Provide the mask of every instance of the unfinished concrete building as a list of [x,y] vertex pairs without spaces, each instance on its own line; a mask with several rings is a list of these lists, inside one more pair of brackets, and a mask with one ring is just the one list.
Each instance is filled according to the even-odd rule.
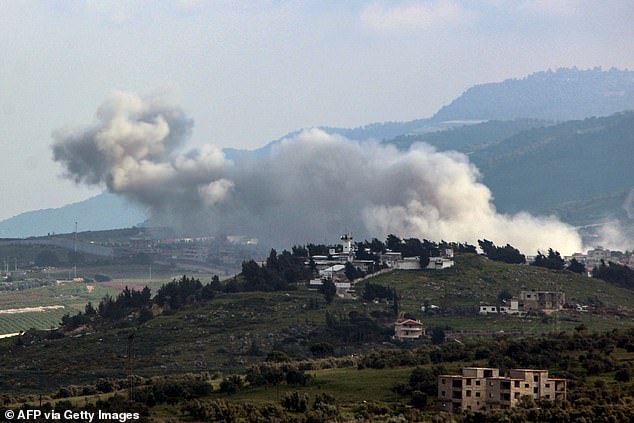
[[537,400],[566,400],[566,379],[554,378],[548,378],[548,370],[522,369],[510,369],[508,376],[500,376],[499,369],[491,368],[462,368],[462,375],[438,375],[438,406],[441,411],[454,412],[459,412],[463,410],[479,410],[483,411],[512,408],[524,395]]

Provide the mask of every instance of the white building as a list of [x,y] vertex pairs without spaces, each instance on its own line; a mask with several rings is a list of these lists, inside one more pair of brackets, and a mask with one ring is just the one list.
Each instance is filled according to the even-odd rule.
[[406,257],[402,259],[395,262],[394,268],[401,270],[418,270],[421,268],[420,263],[420,257]]
[[435,270],[440,270],[452,267],[454,266],[454,261],[451,259],[444,257],[431,257],[429,263],[426,268],[428,269]]
[[479,313],[483,315],[492,314],[498,314],[498,310],[496,306],[488,305],[480,305]]
[[349,255],[354,253],[353,239],[352,234],[348,233],[343,235],[342,235],[340,239],[341,239],[343,247],[343,253]]
[[519,302],[519,301],[515,299],[511,299],[509,302],[504,305],[499,307],[499,313],[501,314],[522,315],[526,314],[521,310],[520,311]]
[[336,264],[319,271],[319,275],[322,277],[329,278],[333,279],[336,276],[344,274],[345,270],[345,265],[341,264]]
[[395,324],[394,331],[395,329],[394,339],[401,340],[412,340],[419,339],[425,335],[425,330],[424,326],[421,321],[412,319],[399,319]]

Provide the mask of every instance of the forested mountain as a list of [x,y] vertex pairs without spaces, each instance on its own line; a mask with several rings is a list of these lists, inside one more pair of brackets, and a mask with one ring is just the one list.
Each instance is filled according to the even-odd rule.
[[535,73],[521,79],[510,79],[500,82],[481,84],[470,88],[448,105],[441,108],[433,117],[432,121],[465,120],[511,120],[519,118],[530,118],[562,121],[597,116],[605,116],[621,111],[634,109],[634,71],[612,69],[606,72],[598,68],[590,70],[579,70],[575,68],[564,68],[554,71],[550,70]]
[[[494,193],[496,205],[500,210],[514,212],[522,210],[543,211],[560,206],[565,203],[617,195],[617,203],[623,204],[626,194],[634,185],[634,111],[603,118],[591,118],[580,121],[572,121],[553,126],[531,129],[517,134],[503,141],[475,152],[469,158],[477,165],[483,175],[483,181]],[[625,213],[620,207],[612,213]]]

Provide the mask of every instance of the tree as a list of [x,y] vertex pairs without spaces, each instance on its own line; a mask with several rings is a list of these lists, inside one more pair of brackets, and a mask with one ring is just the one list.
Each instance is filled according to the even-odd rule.
[[322,284],[320,288],[321,293],[322,293],[327,304],[330,304],[334,298],[336,294],[336,287],[334,283],[329,279],[325,279],[327,280],[322,281]]
[[585,265],[581,263],[574,258],[572,258],[566,270],[576,273],[584,273],[586,269],[585,270]]
[[356,268],[350,262],[346,262],[344,272],[348,280],[352,281],[363,276],[362,272],[361,272]]
[[309,403],[308,395],[304,394],[299,395],[298,391],[284,395],[281,402],[283,407],[290,411],[295,412],[302,413],[306,411]]
[[412,392],[412,395],[411,404],[414,408],[421,409],[425,408],[427,404],[427,395],[420,391],[416,390]]
[[366,301],[372,301],[375,299],[381,299],[394,300],[394,291],[392,288],[383,286],[379,284],[375,284],[369,281],[364,285],[364,290],[362,294],[362,298]]
[[390,233],[387,237],[385,245],[386,245],[386,248],[392,251],[397,251],[397,252],[401,251],[401,239],[396,236]]
[[409,382],[409,386],[413,389],[424,393],[430,395],[435,395],[437,392],[437,377],[432,370],[426,368],[416,367],[410,375]]
[[292,255],[295,257],[305,258],[309,256],[309,252],[307,248],[304,246],[299,245],[297,246],[293,246],[292,249]]
[[393,293],[393,298],[392,311],[394,316],[399,316],[400,312],[400,298],[398,294],[394,288]]
[[617,370],[614,377],[616,381],[623,382],[628,382],[631,380],[632,376],[632,372],[630,368],[631,367],[624,367],[618,370]]
[[511,264],[524,264],[526,261],[525,257],[519,250],[508,244],[504,247],[498,247],[491,241],[485,239],[483,240],[477,240],[480,247],[484,253],[490,260],[499,261]]
[[634,270],[624,265],[612,262],[608,262],[608,266],[602,259],[600,266],[594,268],[592,272],[592,277],[602,279],[612,284],[629,289],[634,289]]
[[381,253],[385,252],[386,247],[385,244],[376,238],[373,238],[370,243],[369,246],[371,252],[377,253]]
[[565,265],[565,261],[561,256],[559,252],[549,248],[547,256],[538,251],[538,255],[536,256],[535,260],[531,265],[539,267],[542,267],[554,270],[563,270]]
[[431,337],[432,343],[436,344],[440,344],[444,342],[446,337],[446,335],[444,329],[440,327],[436,327],[432,329],[431,333]]
[[232,395],[238,393],[242,385],[242,380],[239,376],[235,375],[234,376],[228,377],[223,380],[220,385],[220,392],[225,393]]
[[279,263],[276,250],[275,249],[271,249],[270,254],[266,261],[266,266],[267,268],[272,270],[279,271],[280,269]]
[[93,306],[91,302],[88,302],[85,307],[85,315],[88,316],[93,316],[97,314],[97,313]]
[[332,344],[325,342],[318,342],[320,343],[313,344],[310,348],[311,354],[315,357],[321,358],[328,357],[334,355],[334,347]]

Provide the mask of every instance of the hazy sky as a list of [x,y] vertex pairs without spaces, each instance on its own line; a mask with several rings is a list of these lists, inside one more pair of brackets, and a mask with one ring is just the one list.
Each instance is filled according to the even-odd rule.
[[69,125],[84,125],[93,122],[95,110],[114,90],[163,95],[177,103],[196,121],[190,146],[212,143],[222,147],[255,148],[294,129],[322,125],[352,127],[372,122],[427,117],[473,84],[520,77],[539,70],[568,66],[634,68],[634,2],[554,0],[528,1],[485,0],[477,2],[452,0],[363,2],[347,1],[143,1],[42,1],[0,1],[0,95],[1,219],[30,209],[59,206],[96,193],[59,178],[62,169],[51,160],[51,131]]

